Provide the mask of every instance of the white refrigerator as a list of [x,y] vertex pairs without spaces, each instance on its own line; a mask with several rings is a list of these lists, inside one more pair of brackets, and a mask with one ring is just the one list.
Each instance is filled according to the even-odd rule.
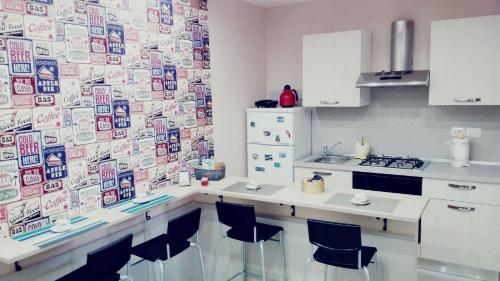
[[247,109],[247,155],[248,175],[249,179],[254,180],[260,183],[268,183],[281,184],[293,182],[294,176],[293,162],[311,154],[311,110],[307,108],[297,107],[293,108],[253,108]]

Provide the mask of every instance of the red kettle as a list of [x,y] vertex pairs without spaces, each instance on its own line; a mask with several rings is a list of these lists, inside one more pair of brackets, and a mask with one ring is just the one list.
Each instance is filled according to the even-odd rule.
[[297,92],[293,89],[292,90],[290,85],[286,85],[285,84],[284,89],[280,96],[280,106],[283,107],[294,107],[296,102],[297,100],[298,102],[298,96]]

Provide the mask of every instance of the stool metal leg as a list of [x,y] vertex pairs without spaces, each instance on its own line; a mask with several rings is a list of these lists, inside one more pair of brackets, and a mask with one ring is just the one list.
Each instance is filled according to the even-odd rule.
[[198,250],[202,272],[203,280],[206,281],[207,281],[206,278],[205,270],[203,260],[201,247],[200,247],[197,243],[195,247],[198,249]]
[[160,271],[160,280],[163,281],[165,280],[165,278],[164,266],[163,262],[161,260],[157,260],[159,261],[155,261],[158,263]]
[[313,257],[311,257],[306,260],[304,271],[303,280],[303,281],[307,281],[308,279],[308,275],[309,265],[313,259]]
[[216,272],[217,264],[219,253],[220,244],[221,240],[224,237],[220,236],[219,236],[218,240],[217,238],[216,249],[214,259],[212,275],[212,281],[216,281]]
[[246,253],[247,243],[245,242],[243,242],[242,258],[243,266],[243,280],[246,281],[247,279],[247,264]]
[[284,252],[284,248],[283,233],[281,230],[279,234],[280,240],[280,248],[281,252],[282,268],[282,273],[283,281],[287,281],[286,268]]
[[328,277],[328,266],[326,263],[324,266],[324,281],[327,281]]
[[379,266],[378,261],[378,255],[376,252],[375,256],[375,260],[374,264],[375,268],[375,280],[377,281],[379,280],[379,276],[378,267]]
[[363,270],[365,275],[365,279],[366,281],[370,281],[370,277],[369,272],[367,267],[363,267]]
[[263,241],[261,241],[259,242],[260,250],[261,259],[262,275],[262,281],[266,281],[265,271],[265,267],[264,252],[264,245]]

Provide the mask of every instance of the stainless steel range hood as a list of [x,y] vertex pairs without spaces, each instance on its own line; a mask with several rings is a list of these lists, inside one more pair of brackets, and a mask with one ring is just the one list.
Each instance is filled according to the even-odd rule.
[[391,60],[389,72],[384,71],[372,73],[361,73],[356,86],[360,88],[391,87],[414,86],[429,86],[430,76],[430,72],[427,70],[422,70],[414,71],[412,68],[413,64],[414,22],[407,20],[401,20],[392,23],[391,30],[391,51],[390,56]]

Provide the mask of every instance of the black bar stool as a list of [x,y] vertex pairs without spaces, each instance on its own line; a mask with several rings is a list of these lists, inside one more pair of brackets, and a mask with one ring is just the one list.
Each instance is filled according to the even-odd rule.
[[[133,238],[132,234],[129,234],[124,237],[106,246],[91,252],[87,256],[87,263],[83,266],[56,281],[83,281],[87,280],[100,281],[105,281],[132,280],[130,277],[130,269],[128,266],[128,262],[130,259],[131,254],[132,238]],[[121,276],[117,272],[127,264],[127,276]]]
[[[132,248],[132,254],[143,259],[133,264],[137,264],[145,260],[157,263],[159,267],[161,276],[161,280],[165,280],[164,267],[165,264],[174,257],[189,248],[194,246],[198,250],[203,278],[204,281],[206,281],[205,272],[203,262],[202,252],[198,242],[198,234],[200,222],[201,208],[197,208],[197,209],[171,220],[168,223],[167,234],[163,234],[136,246]],[[196,243],[190,241],[188,240],[196,234]]]
[[[378,266],[376,253],[377,249],[373,247],[368,247],[362,246],[361,235],[361,227],[357,225],[339,223],[322,221],[309,219],[307,222],[308,226],[309,238],[311,244],[311,255],[306,262],[303,280],[307,281],[308,268],[311,261],[316,261],[325,265],[324,280],[327,281],[327,269],[328,265],[336,267],[361,270],[364,271],[366,281],[370,281],[370,275],[368,270],[368,266],[374,258],[375,272],[375,280],[378,280]],[[314,252],[314,246],[319,247]]]
[[[261,276],[263,281],[266,280],[265,270],[264,249],[264,242],[269,240],[273,241],[280,242],[283,280],[286,281],[286,272],[284,256],[283,237],[283,228],[278,226],[270,225],[256,222],[256,218],[254,206],[221,202],[216,202],[216,206],[218,217],[220,223],[219,228],[220,234],[217,241],[216,251],[214,261],[212,276],[212,281],[216,281],[216,270],[220,244],[221,240],[225,238],[231,238],[243,242],[243,271],[234,275],[229,280],[231,280],[242,274],[246,277],[246,243],[258,244],[260,248],[262,274]],[[231,228],[224,234],[222,228],[223,224]],[[279,233],[279,241],[271,238]]]

